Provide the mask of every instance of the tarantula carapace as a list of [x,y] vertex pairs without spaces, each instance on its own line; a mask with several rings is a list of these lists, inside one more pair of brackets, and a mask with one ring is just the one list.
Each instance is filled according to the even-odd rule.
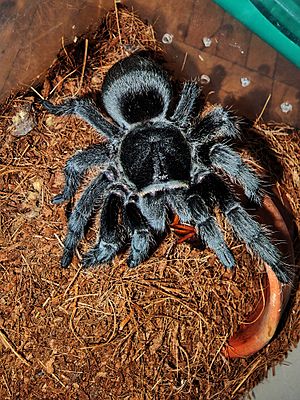
[[158,245],[158,239],[166,231],[169,212],[179,216],[181,222],[193,225],[201,241],[214,251],[225,267],[232,268],[235,262],[232,253],[226,244],[214,212],[216,206],[223,212],[237,237],[246,243],[249,249],[271,266],[281,282],[289,282],[288,274],[280,252],[267,236],[263,227],[250,216],[240,203],[224,175],[242,187],[246,196],[259,204],[262,198],[260,179],[230,146],[230,141],[241,134],[238,121],[230,112],[218,106],[201,117],[197,108],[200,89],[195,81],[185,81],[178,101],[174,99],[173,86],[166,72],[151,58],[138,54],[134,54],[114,64],[105,77],[102,88],[103,114],[90,99],[82,98],[72,98],[57,106],[43,99],[42,104],[51,113],[57,115],[76,115],[84,120],[107,138],[106,142],[82,150],[69,159],[65,168],[65,186],[62,193],[54,197],[53,202],[57,204],[72,198],[78,189],[87,170],[94,166],[100,166],[102,171],[86,188],[70,215],[61,264],[64,268],[70,264],[79,241],[83,238],[88,223],[94,212],[101,209],[99,237],[94,247],[83,256],[82,264],[87,267],[111,261],[124,247],[131,245],[127,264],[132,268],[145,260]]

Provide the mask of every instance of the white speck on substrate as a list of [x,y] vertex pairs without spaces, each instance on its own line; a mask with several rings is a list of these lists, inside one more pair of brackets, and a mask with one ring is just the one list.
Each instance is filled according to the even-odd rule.
[[241,77],[240,80],[242,87],[246,87],[250,85],[251,81],[249,78],[245,77]]
[[210,83],[211,80],[209,76],[205,74],[202,74],[200,77],[200,82],[202,85],[206,85]]
[[281,110],[283,113],[287,113],[291,112],[293,108],[292,104],[291,104],[288,102],[283,102],[280,106]]
[[173,40],[174,35],[173,37],[173,35],[169,33],[165,33],[162,38],[162,43],[167,44],[171,44]]
[[210,47],[212,43],[212,42],[211,38],[207,37],[203,37],[203,38],[202,40],[205,47]]

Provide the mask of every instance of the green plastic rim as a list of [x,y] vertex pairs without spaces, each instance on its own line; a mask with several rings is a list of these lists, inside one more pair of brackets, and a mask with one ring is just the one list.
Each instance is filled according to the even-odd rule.
[[235,0],[214,0],[214,2],[220,6],[256,34],[297,66],[300,67],[300,0]]

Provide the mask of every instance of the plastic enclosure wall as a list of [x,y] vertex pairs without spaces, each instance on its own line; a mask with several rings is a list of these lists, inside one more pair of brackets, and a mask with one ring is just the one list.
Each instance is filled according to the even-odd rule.
[[43,79],[44,74],[55,59],[60,48],[76,40],[80,35],[98,25],[100,20],[113,5],[113,0],[70,0],[66,1],[58,0],[0,0],[0,61],[1,65],[0,72],[0,101],[10,94],[11,89],[15,92],[26,88],[37,81],[36,77]]
[[240,0],[212,0],[241,22],[266,42],[287,58],[297,66],[300,67],[300,0]]

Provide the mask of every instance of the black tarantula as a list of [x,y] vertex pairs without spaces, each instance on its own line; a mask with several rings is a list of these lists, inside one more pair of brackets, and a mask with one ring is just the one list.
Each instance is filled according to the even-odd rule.
[[179,216],[181,222],[193,225],[200,239],[214,252],[225,267],[232,268],[235,262],[232,253],[226,244],[223,235],[214,215],[214,209],[217,205],[231,225],[237,237],[246,243],[249,249],[270,265],[281,282],[289,282],[289,277],[280,252],[270,241],[261,225],[248,214],[224,179],[224,174],[242,187],[246,196],[259,205],[262,197],[259,178],[230,146],[230,140],[238,137],[241,133],[237,119],[228,111],[218,106],[199,118],[197,110],[200,89],[195,81],[188,81],[184,83],[179,99],[174,106],[172,84],[166,72],[154,60],[142,55],[134,54],[114,64],[105,77],[102,88],[102,101],[107,117],[103,115],[91,100],[84,98],[72,98],[59,105],[54,105],[44,99],[42,105],[53,115],[75,115],[80,117],[108,139],[104,143],[89,147],[77,153],[68,160],[65,169],[65,186],[62,193],[54,197],[53,203],[58,204],[72,198],[79,187],[85,174],[91,167],[100,166],[102,171],[85,190],[70,215],[61,264],[64,268],[70,264],[79,241],[83,238],[85,230],[92,215],[101,208],[100,236],[94,247],[83,256],[82,264],[86,267],[111,261],[120,250],[130,243],[129,266],[133,267],[145,260],[158,245],[158,238],[166,231],[169,212]]

